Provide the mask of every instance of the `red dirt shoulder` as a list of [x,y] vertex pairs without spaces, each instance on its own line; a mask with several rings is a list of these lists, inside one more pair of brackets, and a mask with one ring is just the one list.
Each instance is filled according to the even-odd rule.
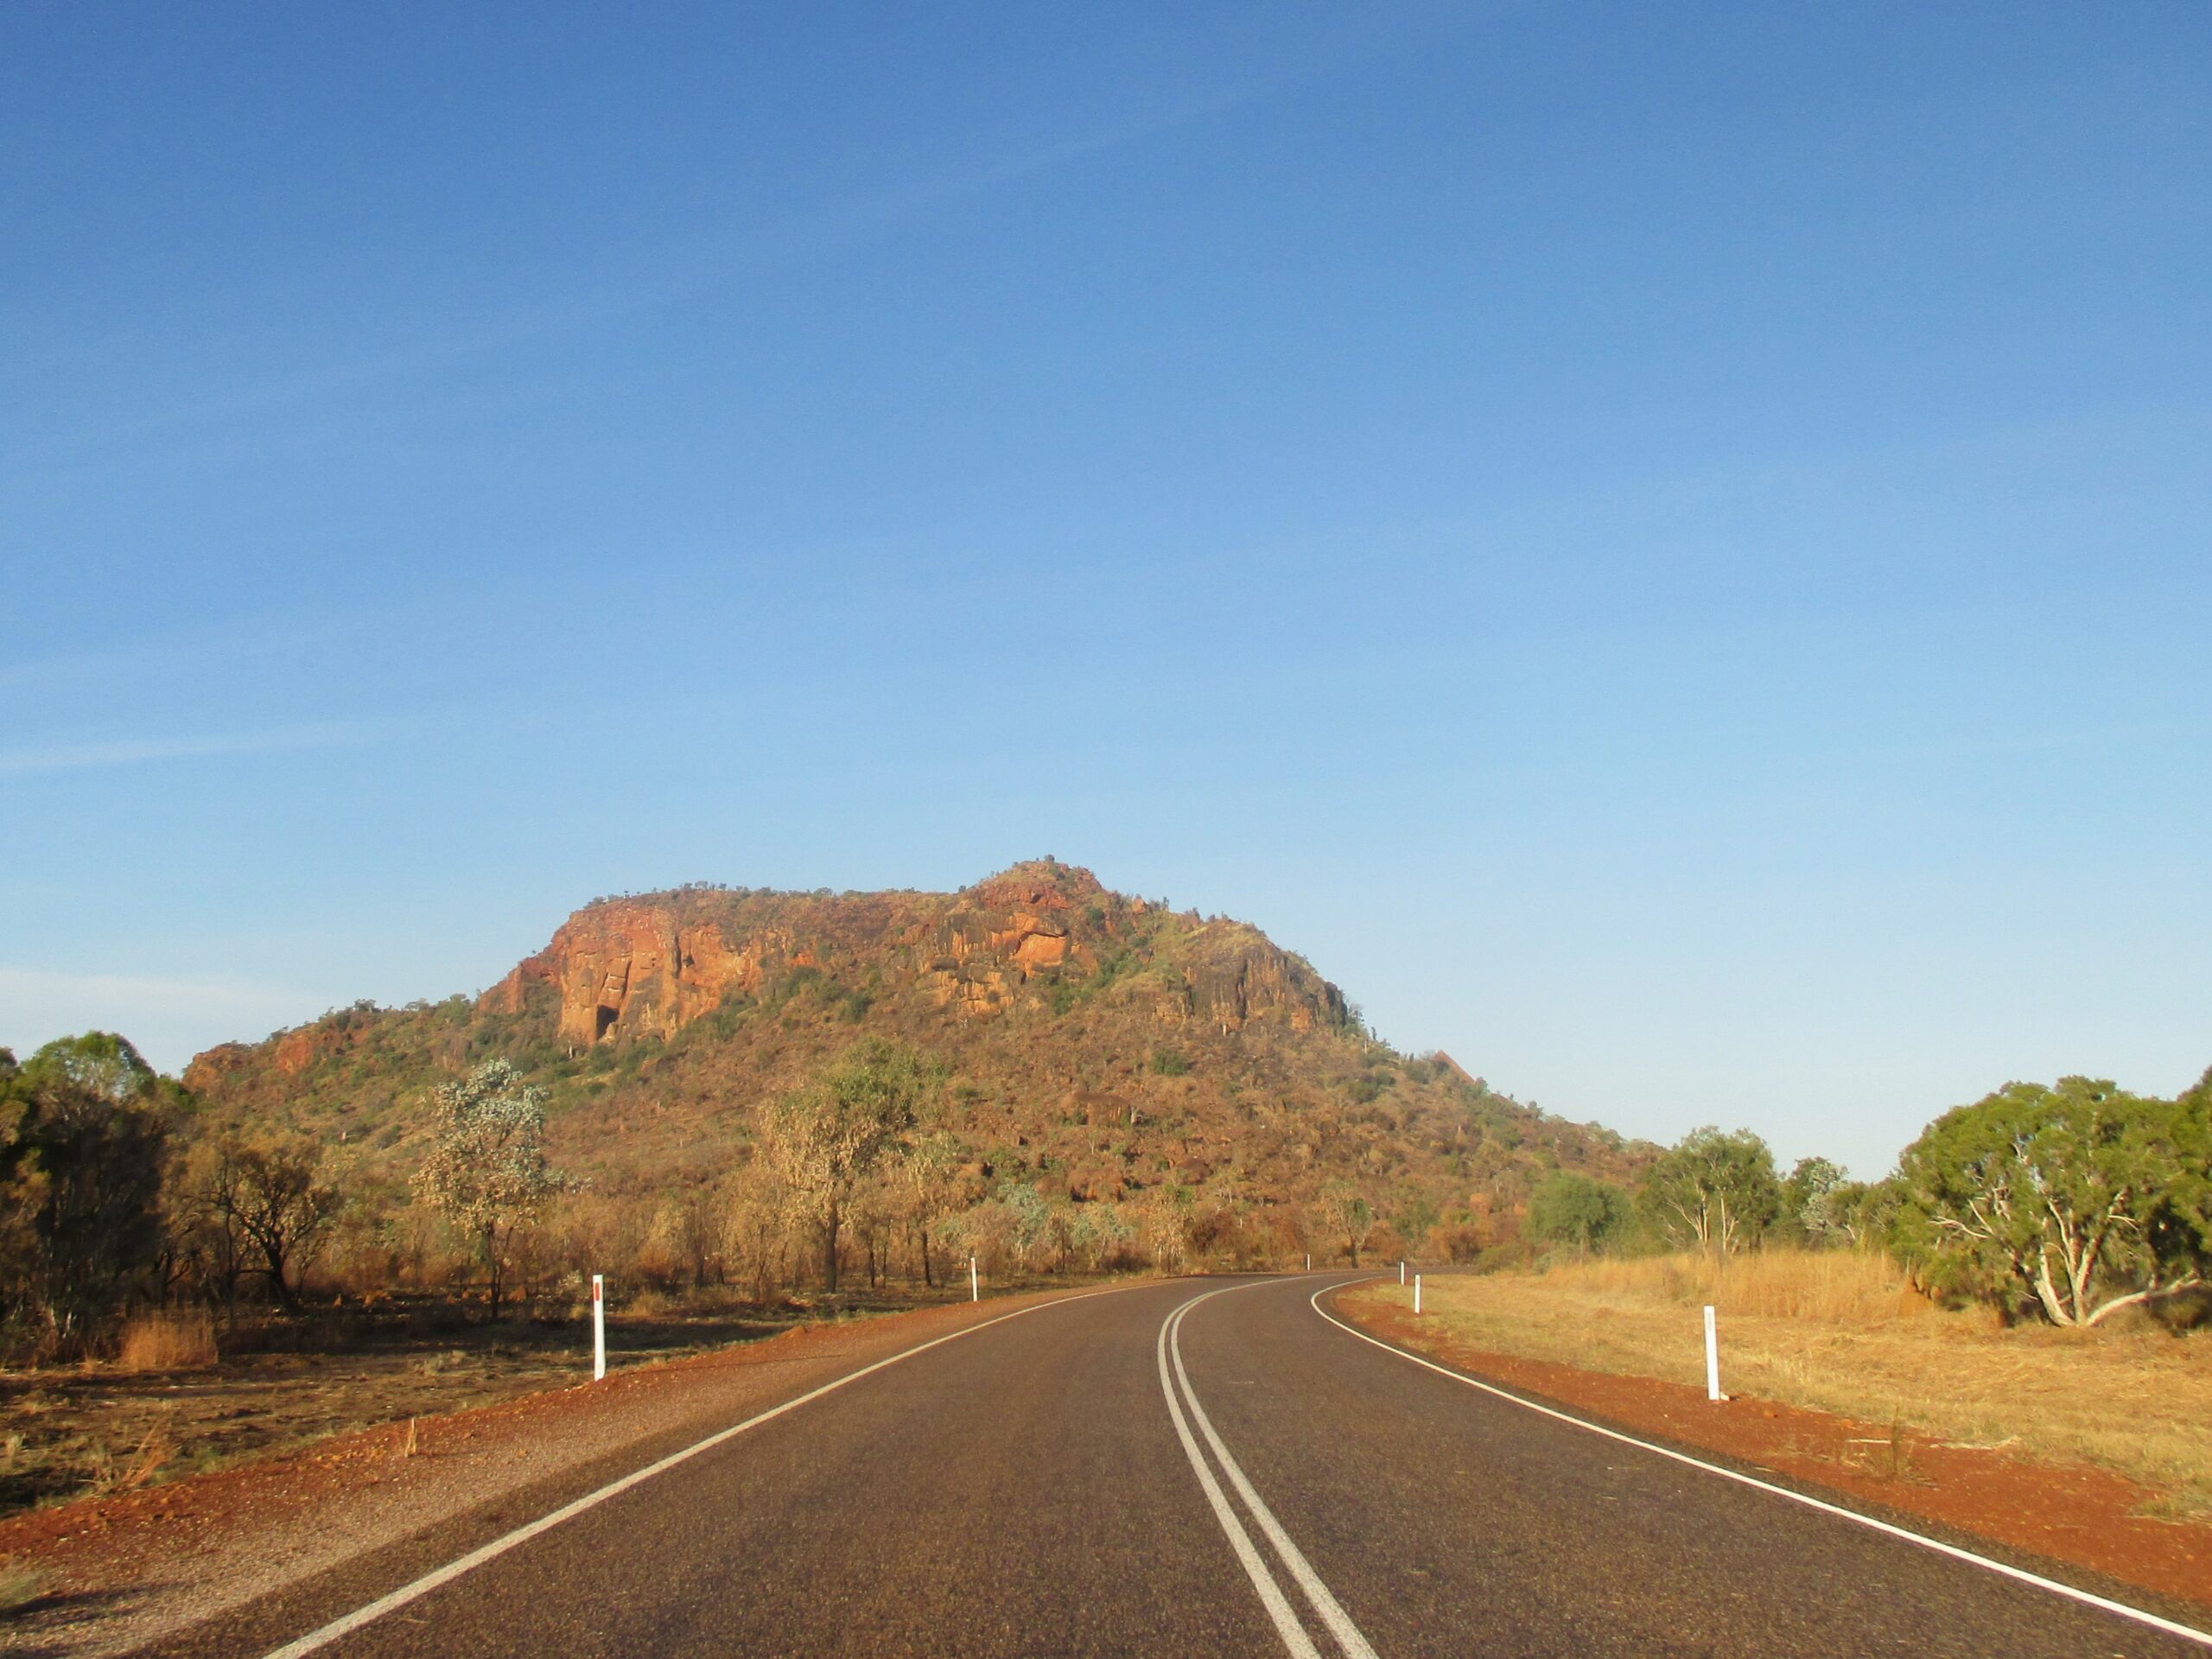
[[1451,1338],[1400,1307],[1347,1305],[1341,1310],[1373,1334],[1434,1357],[1484,1380],[1567,1407],[1617,1427],[1688,1448],[1713,1452],[1897,1512],[1916,1516],[2169,1596],[2212,1608],[2212,1526],[2153,1519],[2142,1513],[2159,1495],[2120,1476],[2088,1467],[2032,1463],[1993,1449],[1955,1445],[1833,1414],[1741,1396],[1715,1405],[1699,1389],[1656,1378],[1586,1371],[1559,1363],[1491,1352]]

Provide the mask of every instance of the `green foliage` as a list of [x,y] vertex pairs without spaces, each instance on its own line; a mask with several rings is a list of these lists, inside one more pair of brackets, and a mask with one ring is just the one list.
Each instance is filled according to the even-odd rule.
[[1532,1236],[1540,1243],[1571,1247],[1585,1255],[1621,1237],[1634,1218],[1629,1194],[1615,1185],[1571,1172],[1558,1170],[1537,1185],[1529,1197],[1529,1224]]
[[177,1100],[128,1042],[110,1033],[92,1033],[47,1044],[18,1068],[10,1055],[0,1065],[0,1313],[11,1323],[35,1321],[56,1347],[79,1346],[106,1325],[134,1288],[143,1288],[158,1262],[163,1238],[161,1205],[166,1157]]
[[1637,1205],[1651,1225],[1677,1248],[1696,1248],[1723,1256],[1757,1243],[1782,1211],[1783,1197],[1770,1150],[1762,1138],[1746,1128],[1727,1133],[1708,1125],[1694,1130],[1650,1165],[1637,1192]]
[[95,1031],[74,1037],[54,1039],[36,1051],[21,1069],[22,1082],[29,1089],[60,1088],[115,1104],[146,1099],[155,1092],[160,1079],[130,1040],[114,1033]]
[[1181,1077],[1188,1074],[1191,1069],[1189,1063],[1179,1052],[1161,1047],[1152,1053],[1149,1068],[1155,1074],[1166,1077]]
[[1823,1156],[1801,1158],[1783,1183],[1780,1227],[1797,1242],[1815,1248],[1836,1247],[1860,1243],[1859,1215],[1868,1190],[1865,1184],[1852,1181],[1841,1166]]
[[1440,1223],[1441,1214],[1435,1204],[1426,1196],[1416,1193],[1408,1197],[1398,1205],[1393,1224],[1402,1238],[1408,1241],[1420,1241]]
[[2053,1086],[2017,1083],[1939,1118],[1904,1154],[1898,1176],[1902,1201],[1895,1242],[1903,1257],[1934,1285],[2037,1309],[2056,1325],[2093,1325],[2118,1309],[2181,1287],[2203,1283],[2212,1260],[2212,1180],[2206,1173],[2212,1144],[2205,1083],[2174,1103],[2132,1096],[2107,1081],[2069,1076]]

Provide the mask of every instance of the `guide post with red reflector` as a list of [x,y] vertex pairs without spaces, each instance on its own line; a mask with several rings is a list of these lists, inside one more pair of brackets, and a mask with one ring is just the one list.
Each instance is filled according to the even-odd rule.
[[594,1381],[604,1380],[606,1373],[606,1361],[603,1281],[602,1275],[595,1274],[591,1276],[591,1312],[593,1332],[594,1366],[593,1374]]

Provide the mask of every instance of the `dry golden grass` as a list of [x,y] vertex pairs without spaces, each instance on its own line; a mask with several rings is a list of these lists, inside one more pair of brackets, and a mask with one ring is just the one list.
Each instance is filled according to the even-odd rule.
[[133,1373],[209,1369],[217,1363],[218,1353],[211,1316],[205,1309],[164,1310],[131,1319],[124,1327],[118,1351],[118,1369]]
[[[1913,1428],[1955,1444],[2001,1447],[2034,1459],[2092,1463],[2157,1489],[2173,1511],[2212,1516],[2212,1336],[2176,1337],[2144,1320],[2085,1333],[2030,1326],[2005,1330],[1986,1312],[1942,1312],[1916,1294],[1886,1259],[1853,1253],[1771,1250],[1719,1264],[1697,1255],[1592,1262],[1540,1272],[1430,1279],[1423,1306],[1453,1335],[1483,1349],[1604,1371],[1704,1384],[1700,1306],[1711,1302],[1719,1314],[1723,1387],[1732,1393]],[[1380,1300],[1404,1295],[1390,1285],[1354,1293]]]

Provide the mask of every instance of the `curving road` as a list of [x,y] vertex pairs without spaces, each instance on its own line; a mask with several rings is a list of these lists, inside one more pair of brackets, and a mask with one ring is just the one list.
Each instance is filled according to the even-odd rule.
[[1438,1656],[1870,1655],[1964,1656],[2205,1655],[2207,1646],[1499,1399],[1333,1325],[1308,1300],[1349,1276],[1147,1284],[1041,1305],[943,1339],[694,1448],[673,1447],[658,1472],[603,1469],[523,1512],[480,1515],[219,1619],[150,1651],[170,1655],[399,1659],[404,1656],[1216,1655],[1337,1659]]

